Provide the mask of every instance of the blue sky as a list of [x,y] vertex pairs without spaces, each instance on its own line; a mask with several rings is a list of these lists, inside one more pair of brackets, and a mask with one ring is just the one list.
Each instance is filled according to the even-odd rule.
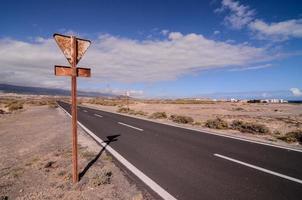
[[73,34],[92,40],[92,46],[78,66],[92,67],[92,79],[79,79],[79,89],[121,94],[130,89],[132,96],[143,97],[172,97],[253,98],[274,98],[301,99],[302,95],[302,66],[302,1],[235,1],[231,0],[201,1],[77,1],[14,1],[1,1],[0,14],[0,24],[1,28],[0,37],[0,83],[43,87],[62,88],[69,89],[69,80],[65,77],[53,77],[53,64],[68,64],[51,37],[53,33]]

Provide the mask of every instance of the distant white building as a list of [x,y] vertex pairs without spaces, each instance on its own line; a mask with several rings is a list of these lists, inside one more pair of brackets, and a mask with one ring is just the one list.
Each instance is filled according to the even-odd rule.
[[266,100],[261,100],[261,102],[266,103],[287,103],[287,101],[283,99],[264,99]]
[[231,98],[230,101],[233,102],[238,102],[238,100],[234,98]]

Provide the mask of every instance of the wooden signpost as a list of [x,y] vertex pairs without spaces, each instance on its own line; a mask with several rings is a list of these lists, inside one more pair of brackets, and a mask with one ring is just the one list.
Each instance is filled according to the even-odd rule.
[[79,181],[78,168],[77,135],[77,77],[91,77],[91,70],[88,68],[77,68],[77,64],[87,50],[91,43],[89,40],[81,39],[74,36],[69,36],[58,34],[54,34],[53,37],[67,59],[71,66],[72,67],[66,66],[61,66],[55,65],[54,70],[56,76],[71,76],[71,101],[72,123],[72,166],[73,164],[72,171],[73,183],[77,183]]

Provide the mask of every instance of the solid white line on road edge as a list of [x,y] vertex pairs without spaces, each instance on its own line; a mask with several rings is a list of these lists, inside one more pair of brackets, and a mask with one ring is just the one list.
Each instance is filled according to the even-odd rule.
[[[107,151],[111,154],[121,163],[129,170],[135,175],[148,186],[156,193],[165,200],[178,200],[160,186],[155,182],[138,169],[128,161],[116,151],[108,145],[91,131],[78,121],[78,125],[82,128],[95,140],[101,145],[106,148]],[[60,109],[61,108],[70,118],[71,116],[64,108],[59,105]]]
[[263,172],[277,176],[288,180],[302,184],[302,180],[285,175],[272,171],[267,169],[250,164],[234,159],[229,157],[218,154],[214,154],[214,156],[215,156],[234,162],[251,168],[256,169]]
[[94,114],[95,116],[100,117],[102,118],[103,116],[96,114]]
[[124,123],[120,122],[117,123],[120,124],[134,129],[141,131],[143,131],[143,129],[138,128]]
[[87,110],[83,110],[85,112],[89,112]]

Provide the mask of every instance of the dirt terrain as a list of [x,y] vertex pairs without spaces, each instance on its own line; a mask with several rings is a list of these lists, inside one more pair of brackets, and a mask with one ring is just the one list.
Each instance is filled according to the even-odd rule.
[[47,106],[26,106],[22,109],[8,114],[0,114],[0,199],[108,199],[123,199],[127,200],[154,199],[144,189],[140,188],[113,163],[111,156],[106,154],[101,147],[97,144],[79,128],[79,169],[82,175],[79,183],[75,185],[72,184],[71,175],[71,147],[70,118],[60,109]]
[[[129,109],[137,112],[140,111],[144,113],[143,115],[137,115],[134,117],[149,118],[149,120],[152,113],[160,112],[164,112],[167,114],[167,118],[154,120],[171,124],[175,124],[169,118],[169,116],[176,114],[176,115],[187,116],[191,117],[194,121],[193,123],[183,124],[176,124],[187,127],[193,127],[197,129],[213,131],[220,133],[235,135],[243,137],[277,143],[285,145],[302,146],[297,142],[292,142],[289,144],[276,138],[282,136],[291,131],[301,131],[302,127],[302,104],[275,103],[277,104],[269,103],[246,103],[240,102],[236,103],[228,102],[208,102],[195,104],[163,102],[147,103],[140,101],[133,101],[133,99],[129,105]],[[239,120],[245,122],[253,124],[260,124],[266,126],[270,132],[270,134],[255,134],[243,133],[239,131],[231,129],[210,129],[204,125],[209,120],[218,118],[219,118],[230,124],[235,120]],[[117,106],[104,105],[93,103],[83,100],[83,105],[89,106],[112,112],[116,112],[122,106],[115,105]],[[127,107],[124,100],[122,107]]]
[[163,111],[169,114],[178,114],[183,115],[190,116],[196,121],[203,123],[208,119],[212,119],[218,117],[230,122],[231,121],[237,119],[248,121],[261,123],[265,123],[272,131],[277,130],[281,132],[286,132],[298,128],[302,128],[302,105],[286,104],[256,104],[240,103],[218,102],[219,103],[207,104],[191,104],[187,105],[173,104],[155,104],[135,103],[129,107],[135,110],[141,110],[150,113]]

